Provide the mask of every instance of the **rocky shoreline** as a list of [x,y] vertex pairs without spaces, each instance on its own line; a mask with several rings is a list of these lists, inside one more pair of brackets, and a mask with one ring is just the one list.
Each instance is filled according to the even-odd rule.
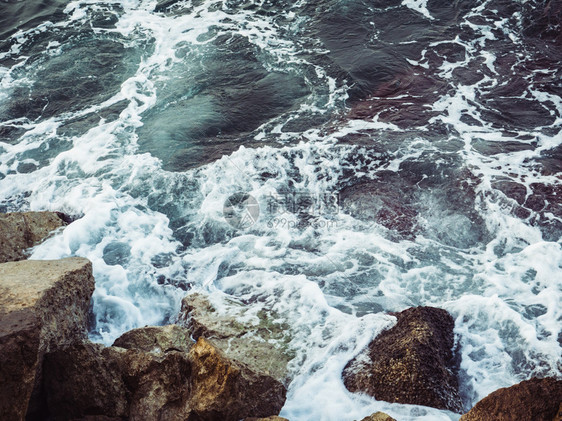
[[[293,356],[288,350],[273,344],[280,335],[264,315],[258,327],[246,326],[223,315],[201,294],[186,295],[176,325],[145,327],[126,332],[109,347],[92,343],[87,338],[87,323],[91,297],[95,287],[91,264],[87,259],[75,257],[51,261],[24,260],[29,249],[69,223],[70,219],[59,213],[45,212],[0,214],[0,377],[0,420],[187,420],[192,421],[285,420],[277,416],[285,403],[290,377],[286,368]],[[395,314],[397,324],[379,335],[363,351],[347,364],[342,374],[344,384],[351,392],[364,393],[385,401],[429,406],[461,414],[465,412],[459,395],[458,366],[454,344],[454,320],[445,310],[429,307],[417,307]],[[498,420],[562,420],[562,381],[552,378],[528,380],[511,387],[498,390],[482,400],[461,417],[461,421]],[[392,421],[393,417],[379,412],[366,417],[361,421]],[[235,311],[244,312],[242,304],[231,303]],[[252,329],[252,337],[242,335]]]

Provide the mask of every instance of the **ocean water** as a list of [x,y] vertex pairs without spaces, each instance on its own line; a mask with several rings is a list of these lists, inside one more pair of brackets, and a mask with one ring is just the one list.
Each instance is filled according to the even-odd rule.
[[[466,409],[494,390],[536,376],[562,376],[562,2],[532,0],[301,0],[297,1],[187,0],[70,1],[48,0],[35,5],[25,1],[0,1],[0,211],[55,210],[71,214],[77,221],[35,249],[32,258],[89,257],[96,280],[90,339],[110,345],[123,331],[142,326],[174,322],[182,297],[189,292],[204,292],[222,311],[257,323],[263,311],[285,330],[283,341],[295,355],[290,368],[294,377],[281,415],[293,420],[355,420],[381,409],[400,420],[457,420],[460,415],[421,406],[392,404],[347,392],[340,377],[343,366],[381,331],[396,322],[386,313],[424,304],[445,308],[453,315],[461,365],[461,389]],[[244,304],[243,315],[228,306],[232,300]]]

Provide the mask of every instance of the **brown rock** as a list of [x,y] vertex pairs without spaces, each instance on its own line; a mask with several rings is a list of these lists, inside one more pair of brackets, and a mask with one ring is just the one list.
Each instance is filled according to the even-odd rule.
[[276,416],[269,416],[271,417],[259,418],[252,417],[248,418],[245,418],[244,421],[290,421],[287,419],[282,417]]
[[86,339],[87,314],[94,287],[91,264],[86,258],[70,258],[55,261],[25,261],[0,264],[0,356],[0,419],[16,420],[25,418],[32,392],[41,377],[41,363],[45,353],[70,343]]
[[507,388],[498,389],[480,401],[466,414],[461,417],[460,421],[506,421],[510,420],[549,421],[554,421],[561,418],[559,412],[562,407],[562,381],[552,378],[532,379]]
[[272,414],[279,413],[286,400],[286,389],[280,382],[267,375],[255,372],[242,363],[228,359],[223,353],[204,338],[200,338],[191,350],[189,354],[192,365],[192,394],[190,400],[190,405],[193,411],[201,420],[218,421],[236,421],[250,416],[257,417],[266,417]]
[[169,325],[165,326],[150,326],[134,329],[125,333],[114,341],[113,346],[129,349],[134,349],[146,352],[159,353],[171,351],[188,352],[193,344],[188,331],[183,327],[176,325]]
[[[49,415],[55,420],[77,419],[98,419],[98,417],[127,418],[133,421],[156,420],[236,421],[247,416],[261,416],[279,412],[285,401],[286,390],[283,385],[269,376],[253,372],[243,364],[228,359],[213,345],[201,338],[188,353],[172,350],[153,352],[154,348],[149,346],[150,352],[134,349],[133,340],[126,344],[132,348],[109,347],[88,343],[73,345],[48,354],[45,359],[44,387],[46,391]],[[137,329],[129,338],[140,338],[140,348],[153,343],[168,335],[166,341],[174,342],[186,333],[176,326]]]
[[244,319],[246,307],[234,301],[224,301],[220,307],[227,307],[229,312],[223,313],[210,302],[208,298],[200,294],[196,293],[187,296],[183,299],[180,320],[182,324],[186,326],[194,339],[203,337],[223,352],[227,357],[246,364],[254,371],[270,375],[285,384],[289,382],[287,366],[289,362],[294,356],[288,345],[290,339],[287,327],[280,323],[276,323],[274,315],[264,311],[258,313],[258,323],[240,322],[239,320]]
[[174,420],[186,420],[189,414],[188,408],[190,364],[185,353],[172,351],[158,355],[135,350],[127,350],[116,347],[105,347],[99,344],[85,343],[71,346],[47,355],[45,359],[45,386],[49,415],[56,420],[97,417],[126,418],[133,420],[149,420],[153,419]]
[[396,421],[396,420],[387,414],[382,412],[376,412],[362,419],[361,421]]
[[31,247],[38,244],[47,238],[55,229],[68,225],[63,219],[64,215],[54,212],[20,212],[12,213],[0,214],[0,263],[21,260],[26,258],[26,250]]
[[123,354],[127,351],[117,348],[106,348],[101,344],[84,343],[69,346],[46,355],[44,363],[44,386],[49,414],[55,420],[67,420],[87,416],[102,415],[110,417],[127,417],[129,412],[129,394],[123,379]]
[[456,375],[457,366],[453,362],[454,322],[452,318],[445,310],[429,307],[417,307],[395,314],[398,320],[396,326],[382,333],[369,344],[358,356],[348,363],[343,372],[344,384],[352,392],[364,392],[380,400],[409,404],[423,405],[458,412],[462,412],[462,404],[458,391],[458,383]]

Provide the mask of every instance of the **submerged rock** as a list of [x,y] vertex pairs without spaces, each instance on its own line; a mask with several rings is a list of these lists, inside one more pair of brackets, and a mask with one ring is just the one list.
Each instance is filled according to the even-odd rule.
[[507,388],[498,389],[480,401],[466,414],[461,417],[459,421],[490,421],[513,420],[554,421],[562,420],[562,414],[559,412],[562,406],[562,381],[554,378],[528,380]]
[[362,419],[361,421],[396,421],[396,420],[387,414],[382,412],[376,412]]
[[218,349],[202,338],[193,346],[185,330],[178,326],[138,328],[115,341],[128,349],[116,346],[108,347],[91,343],[75,344],[46,355],[44,388],[46,392],[49,415],[56,420],[95,417],[123,418],[139,421],[157,419],[167,420],[234,421],[250,416],[265,416],[279,412],[285,402],[286,390],[282,384],[268,375],[256,372],[241,363],[230,360]]
[[360,219],[376,221],[385,227],[407,237],[413,237],[419,228],[417,220],[418,213],[413,192],[403,181],[390,182],[385,178],[380,180],[371,180],[348,186],[340,191],[340,199],[343,210]]
[[[205,338],[229,357],[247,365],[257,372],[265,373],[286,384],[288,380],[288,373],[287,366],[293,355],[288,348],[287,343],[289,339],[287,335],[287,329],[281,324],[276,323],[272,316],[263,311],[258,313],[255,322],[248,322],[249,318],[244,316],[245,307],[237,302],[231,301],[224,303],[229,309],[228,313],[223,313],[203,295],[196,293],[187,296],[183,299],[180,320],[189,330],[194,339]],[[239,322],[243,317],[245,322]]]
[[0,214],[0,263],[11,261],[17,261],[26,258],[26,251],[27,249],[40,243],[44,240],[55,230],[68,224],[68,217],[63,214],[55,212],[19,212],[15,213],[10,213]]
[[462,404],[459,394],[456,374],[457,368],[453,358],[454,334],[453,336],[454,320],[445,310],[431,307],[415,307],[396,314],[398,321],[394,327],[383,332],[370,343],[368,347],[347,364],[343,372],[344,385],[352,392],[364,392],[380,400],[409,404],[415,404],[450,410],[458,413],[462,412]]
[[55,261],[36,261],[30,260],[0,264],[0,411],[3,419],[17,420],[25,417],[34,388],[41,377],[41,368],[44,354],[65,345],[86,339],[87,315],[94,286],[91,263],[85,258],[69,258]]

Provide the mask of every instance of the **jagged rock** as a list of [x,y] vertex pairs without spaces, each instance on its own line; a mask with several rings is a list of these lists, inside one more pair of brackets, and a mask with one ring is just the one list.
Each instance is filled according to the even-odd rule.
[[150,326],[134,329],[125,333],[114,341],[113,346],[129,349],[134,349],[146,352],[161,353],[173,350],[183,352],[188,352],[193,344],[193,342],[190,338],[189,333],[185,328],[177,325],[168,325],[166,326]]
[[11,261],[17,261],[26,258],[26,250],[31,247],[40,243],[50,235],[52,231],[67,225],[68,221],[67,217],[63,214],[55,212],[19,212],[17,213],[10,213],[0,214],[0,263]]
[[396,420],[387,414],[379,411],[379,412],[374,413],[362,419],[361,421],[396,421]]
[[272,414],[279,413],[286,400],[286,389],[280,382],[269,376],[252,370],[242,363],[228,359],[221,351],[208,341],[200,337],[189,353],[192,364],[192,393],[190,401],[191,408],[201,420],[211,420],[236,421],[249,416],[260,417],[266,417]]
[[461,417],[459,421],[492,421],[515,420],[550,421],[556,421],[561,419],[559,412],[562,407],[562,381],[554,378],[528,380],[507,388],[498,389],[480,401],[466,414]]
[[83,341],[86,337],[87,317],[90,301],[94,288],[91,263],[85,258],[68,258],[54,261],[36,261],[30,260],[0,264],[0,356],[0,418],[13,420],[24,419],[32,393],[41,376],[41,364],[45,353],[76,341]]
[[[208,298],[198,293],[187,295],[183,300],[180,315],[180,322],[188,328],[193,338],[197,339],[203,337],[225,353],[228,357],[246,364],[254,370],[270,375],[285,384],[289,382],[287,366],[289,362],[294,356],[288,348],[288,343],[290,339],[286,326],[275,322],[274,317],[265,311],[260,311],[253,322],[249,322],[247,317],[243,317],[246,310],[244,306],[234,301],[222,302],[220,308],[212,304]],[[228,307],[228,312],[220,312],[221,307]],[[241,318],[247,321],[240,322]]]
[[[149,352],[136,348],[133,340],[128,342],[129,349],[114,346],[110,347],[90,343],[76,344],[46,355],[44,366],[44,388],[46,392],[49,415],[55,420],[79,419],[97,417],[126,418],[135,421],[158,419],[164,420],[235,421],[248,416],[262,416],[279,412],[285,401],[286,391],[283,385],[271,377],[251,370],[243,364],[228,359],[213,345],[201,338],[188,353],[170,349],[154,352],[154,347],[149,347]],[[186,333],[176,326],[137,329],[129,338],[141,338],[139,347],[144,348],[147,343],[154,343],[165,337],[174,343]]]
[[458,390],[458,381],[456,376],[457,366],[454,362],[452,349],[454,342],[453,328],[455,323],[452,318],[445,310],[429,307],[416,307],[394,314],[398,320],[394,327],[382,333],[370,343],[368,347],[347,364],[343,372],[344,385],[352,392],[364,392],[380,400],[409,404],[415,404],[450,410],[458,413],[462,412],[462,404]]

